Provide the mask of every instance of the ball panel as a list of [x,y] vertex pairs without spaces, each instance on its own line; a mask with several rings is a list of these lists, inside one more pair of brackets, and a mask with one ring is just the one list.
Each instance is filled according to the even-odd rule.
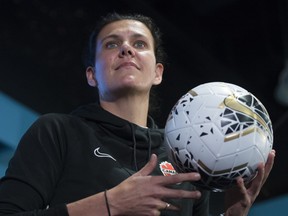
[[168,133],[167,134],[165,140],[166,138],[168,142],[167,142],[170,146],[170,143],[173,143],[170,148],[186,149],[187,145],[191,144],[190,143],[190,139],[192,135],[191,128],[187,127],[182,127],[184,128],[180,128],[180,130],[172,130]]
[[[191,126],[196,133],[199,140],[201,140],[201,143],[205,143],[206,147],[213,153],[213,155],[218,157],[219,155],[219,150],[223,148],[222,145],[224,144],[223,140],[223,136],[221,132],[215,125],[213,122],[209,122],[211,123],[198,123],[191,125]],[[193,143],[197,142],[196,141],[193,140]]]

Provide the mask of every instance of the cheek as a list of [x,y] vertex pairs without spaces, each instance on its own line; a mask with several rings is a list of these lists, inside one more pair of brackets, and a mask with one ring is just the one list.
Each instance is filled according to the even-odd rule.
[[98,89],[99,91],[103,91],[109,84],[111,77],[110,72],[111,74],[111,69],[113,61],[111,58],[100,57],[102,58],[98,58],[95,65],[95,77],[97,81],[98,85]]
[[105,79],[105,74],[103,73],[104,69],[103,70],[104,65],[99,62],[95,65],[95,77],[97,84],[98,89],[100,90],[102,88],[103,82]]
[[110,62],[106,60],[105,56],[97,56],[95,63],[95,76],[99,82],[102,79],[107,70],[108,64],[107,66],[107,62]]
[[95,63],[96,68],[102,73],[105,73],[105,71],[109,71],[110,69],[111,68],[112,68],[115,61],[114,54],[110,53],[105,53],[107,54],[104,54],[97,56]]
[[143,63],[144,64],[142,64],[145,69],[148,70],[148,72],[153,73],[154,73],[156,65],[156,60],[154,54],[150,53],[146,53],[145,55],[140,56],[140,58]]
[[146,69],[151,76],[152,79],[155,75],[156,71],[156,63],[154,61],[150,61],[149,64],[146,64]]

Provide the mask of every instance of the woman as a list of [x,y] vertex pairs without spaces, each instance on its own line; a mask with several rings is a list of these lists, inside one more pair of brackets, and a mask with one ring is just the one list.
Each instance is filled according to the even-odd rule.
[[[159,164],[168,160],[163,145],[163,130],[157,128],[153,120],[148,114],[151,87],[161,84],[164,68],[163,53],[159,31],[150,18],[140,15],[120,15],[115,13],[107,15],[98,25],[91,37],[91,46],[86,73],[88,84],[98,89],[99,97],[99,104],[92,104],[81,107],[69,115],[59,114],[47,114],[39,118],[31,127],[23,137],[0,185],[0,215],[14,214],[29,215],[68,215],[73,216],[98,215],[209,215],[209,192],[199,190],[190,183],[201,178],[198,173],[190,173],[165,176],[160,171]],[[275,154],[272,150],[266,165],[260,164],[258,175],[247,189],[240,177],[237,187],[227,192],[228,196],[226,215],[247,215],[249,209],[256,198],[269,173],[272,168]]]

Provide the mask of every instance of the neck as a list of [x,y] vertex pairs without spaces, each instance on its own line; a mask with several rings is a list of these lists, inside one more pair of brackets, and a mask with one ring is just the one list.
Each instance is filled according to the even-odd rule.
[[117,116],[140,126],[146,127],[147,125],[147,120],[149,101],[149,97],[139,98],[141,97],[131,97],[127,98],[121,98],[114,101],[110,101],[100,100],[100,104],[102,108]]

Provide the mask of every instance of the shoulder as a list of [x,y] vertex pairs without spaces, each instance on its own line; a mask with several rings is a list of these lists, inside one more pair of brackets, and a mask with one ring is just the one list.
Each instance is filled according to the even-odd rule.
[[79,117],[68,114],[54,113],[49,113],[39,116],[36,120],[31,126],[28,131],[33,132],[45,132],[43,131],[53,132],[60,131],[69,130],[69,128],[75,128],[81,122],[83,122],[83,119],[79,118]]
[[82,120],[81,119],[72,115],[68,114],[54,113],[48,113],[50,114],[45,114],[38,117],[38,118],[29,128],[23,135],[20,141],[18,146],[33,149],[39,148],[40,145],[43,148],[49,148],[53,149],[64,148],[68,144],[68,140],[78,132],[80,126],[82,125],[78,123]]
[[68,114],[56,113],[49,113],[41,116],[35,121],[35,124],[42,125],[53,124],[57,125],[66,124],[73,122],[83,121],[79,117]]

